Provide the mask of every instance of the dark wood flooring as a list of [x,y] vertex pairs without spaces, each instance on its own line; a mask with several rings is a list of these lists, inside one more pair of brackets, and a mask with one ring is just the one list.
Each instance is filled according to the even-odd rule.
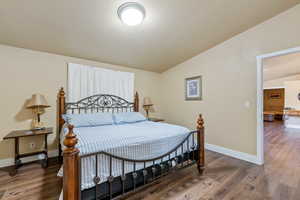
[[[195,166],[181,171],[175,174],[171,174],[161,180],[156,184],[136,194],[129,197],[130,200],[201,200],[267,200],[271,199],[278,200],[300,200],[300,130],[284,129],[283,125],[279,122],[265,124],[265,160],[266,162],[264,166],[257,166],[253,164],[235,159],[212,152],[207,151],[207,168],[203,176],[199,176]],[[0,200],[50,200],[58,198],[61,186],[61,180],[55,176],[60,166],[54,163],[45,170],[41,168],[39,164],[31,164],[20,168],[19,173],[11,178],[6,170],[0,171]]]

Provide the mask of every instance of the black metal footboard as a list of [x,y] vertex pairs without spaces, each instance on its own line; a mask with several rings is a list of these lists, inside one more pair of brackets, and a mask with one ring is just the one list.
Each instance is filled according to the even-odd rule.
[[[151,159],[143,160],[135,160],[116,156],[106,152],[93,153],[91,154],[80,156],[80,161],[84,158],[95,158],[95,177],[90,177],[94,180],[95,187],[83,191],[79,194],[82,200],[96,200],[113,199],[127,194],[151,183],[157,179],[168,174],[169,172],[184,168],[193,164],[195,164],[198,156],[198,146],[195,138],[196,138],[197,131],[191,131],[183,141],[170,151],[160,156]],[[103,182],[100,177],[99,170],[101,163],[99,160],[99,155],[105,155],[109,161],[109,176],[107,177],[107,181]],[[117,161],[121,165],[122,175],[114,177],[112,172],[113,170],[113,163],[118,163],[112,161]],[[125,173],[125,164],[128,164],[132,165],[132,171],[128,173]],[[79,171],[81,171],[82,166],[83,160],[80,163]],[[137,167],[138,165],[143,167],[139,169]],[[79,181],[79,188],[81,185],[81,181]]]

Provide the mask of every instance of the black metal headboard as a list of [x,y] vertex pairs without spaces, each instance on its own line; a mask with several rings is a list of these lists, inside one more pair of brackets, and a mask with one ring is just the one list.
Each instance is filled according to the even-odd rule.
[[[58,127],[59,134],[65,122],[61,115],[68,113],[86,113],[109,112],[128,112],[132,111],[139,112],[139,97],[137,92],[135,93],[134,98],[134,102],[130,102],[120,97],[114,95],[104,94],[94,95],[80,100],[76,102],[68,103],[66,102],[65,93],[62,87],[59,92],[57,97],[58,121],[59,126]],[[60,140],[59,143],[59,154],[61,158]]]
[[76,102],[66,102],[65,93],[62,87],[59,92],[57,101],[58,105],[58,114],[59,132],[65,122],[61,115],[68,113],[83,113],[106,112],[128,112],[132,111],[139,112],[139,97],[137,92],[135,93],[134,98],[134,102],[130,102],[122,98],[115,95],[104,94],[94,95],[80,100]]
[[76,102],[66,103],[65,104],[65,110],[68,114],[68,112],[73,113],[84,113],[105,112],[130,112],[134,111],[134,103],[126,100],[122,98],[115,95],[103,94],[97,94],[99,95],[95,95],[88,97],[87,97]]

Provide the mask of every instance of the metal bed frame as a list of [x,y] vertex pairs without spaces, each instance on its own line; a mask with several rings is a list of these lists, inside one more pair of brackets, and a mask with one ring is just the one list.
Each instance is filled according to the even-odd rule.
[[[63,186],[64,200],[68,200],[113,199],[117,199],[142,189],[146,186],[154,183],[159,178],[177,170],[190,166],[196,163],[199,173],[203,173],[205,164],[204,143],[204,122],[201,114],[197,120],[197,129],[189,133],[183,141],[170,151],[155,158],[143,160],[137,160],[120,157],[103,151],[84,155],[79,155],[79,150],[75,147],[78,141],[71,125],[68,126],[68,132],[63,142],[65,147],[64,152],[60,151],[60,157],[62,154],[64,175],[63,178]],[[74,103],[66,103],[64,90],[61,88],[58,95],[58,110],[59,132],[65,122],[61,116],[67,112],[76,113],[119,112],[124,112],[139,111],[139,101],[138,92],[135,95],[133,104],[120,97],[114,95],[102,94],[91,96]],[[90,189],[81,191],[81,160],[88,157],[94,157],[95,161],[95,176],[93,180],[96,186]],[[98,173],[99,162],[98,161],[100,155],[104,155],[108,157],[109,161],[109,170],[110,174],[107,178],[107,182],[101,183],[100,177]],[[122,175],[117,177],[112,176],[113,160],[116,160],[122,163]],[[125,173],[125,163],[131,163],[133,167],[132,172]],[[143,163],[143,168],[138,170],[135,168],[138,163]],[[152,166],[147,166],[147,163],[152,163]],[[183,150],[186,144],[186,151]]]

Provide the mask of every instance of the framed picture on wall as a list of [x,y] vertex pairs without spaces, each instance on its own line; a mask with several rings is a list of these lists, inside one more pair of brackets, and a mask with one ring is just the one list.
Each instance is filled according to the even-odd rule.
[[275,92],[273,93],[271,93],[269,97],[271,99],[281,99],[281,94],[277,92],[278,93]]
[[200,76],[195,76],[197,77],[186,78],[185,81],[185,100],[189,101],[192,100],[202,100],[202,77]]

